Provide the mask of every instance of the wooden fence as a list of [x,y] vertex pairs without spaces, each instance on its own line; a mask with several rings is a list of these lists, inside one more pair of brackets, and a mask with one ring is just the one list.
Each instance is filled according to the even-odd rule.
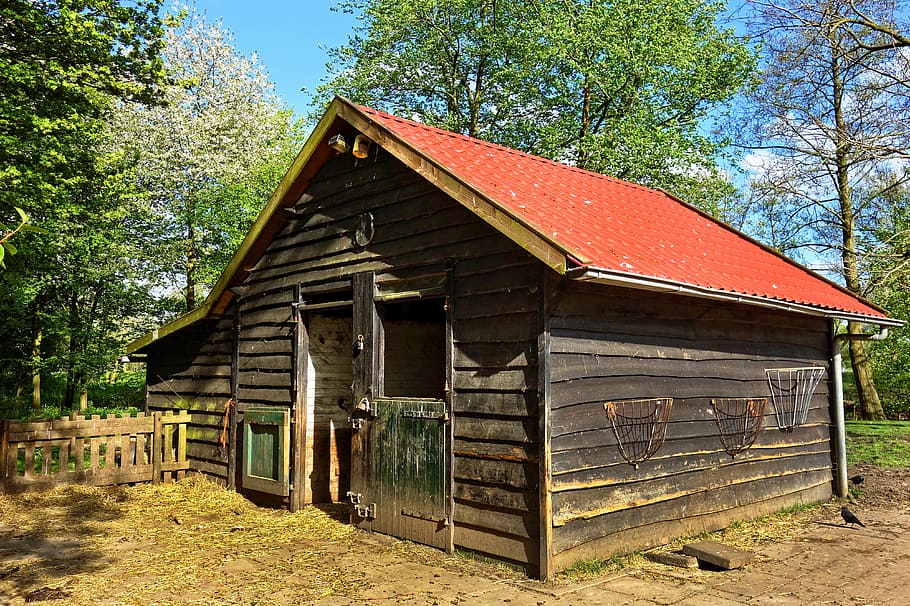
[[186,429],[190,419],[189,413],[182,411],[178,413],[167,412],[118,418],[110,414],[105,418],[96,415],[89,418],[76,415],[55,420],[29,421],[0,421],[0,494],[46,489],[61,484],[107,485],[154,481],[167,481],[181,478],[189,468],[186,453]]

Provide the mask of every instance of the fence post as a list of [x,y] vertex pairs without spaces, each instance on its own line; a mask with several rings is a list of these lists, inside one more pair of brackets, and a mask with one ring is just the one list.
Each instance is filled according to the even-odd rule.
[[10,420],[0,420],[0,494],[6,494],[6,489],[8,466],[9,432]]
[[152,452],[153,483],[159,483],[162,481],[162,477],[163,439],[162,414],[159,410],[153,413],[153,429],[151,454]]

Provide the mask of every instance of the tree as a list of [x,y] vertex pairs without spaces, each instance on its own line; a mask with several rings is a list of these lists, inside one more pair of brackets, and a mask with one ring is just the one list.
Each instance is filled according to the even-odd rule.
[[[759,201],[774,208],[768,215],[771,227],[783,235],[789,251],[840,274],[847,288],[858,295],[871,296],[876,284],[863,257],[880,241],[879,203],[907,180],[907,145],[910,123],[908,89],[901,78],[891,77],[895,73],[909,74],[907,57],[890,46],[881,44],[883,33],[843,18],[846,10],[855,10],[858,4],[847,0],[756,2],[751,3],[756,13],[755,34],[763,39],[767,61],[762,84],[752,98],[760,125],[752,190]],[[883,410],[875,387],[865,344],[853,340],[848,347],[865,418],[883,418]],[[861,9],[880,23],[893,23],[894,7],[889,1],[867,0]],[[856,322],[847,324],[851,333],[863,330]],[[886,172],[895,178],[881,179]]]
[[273,189],[299,144],[289,110],[283,109],[257,56],[243,57],[234,48],[231,35],[219,22],[208,23],[204,15],[193,10],[185,14],[179,26],[169,28],[165,36],[164,61],[173,83],[165,90],[166,105],[121,103],[110,123],[116,146],[127,160],[132,162],[136,188],[145,199],[149,217],[146,236],[150,263],[156,270],[165,289],[177,279],[182,279],[185,310],[192,310],[205,287],[213,283]]
[[73,324],[59,321],[58,310],[77,292],[90,264],[106,257],[104,224],[110,224],[108,203],[98,195],[109,173],[98,157],[106,110],[113,99],[140,99],[153,103],[164,72],[158,56],[163,28],[158,16],[159,0],[120,2],[109,0],[11,0],[0,5],[0,180],[0,219],[8,225],[12,208],[21,208],[40,229],[17,233],[18,255],[7,259],[8,270],[0,274],[0,307],[5,321],[0,326],[0,358],[4,359],[0,380],[5,388],[14,383],[21,394],[26,376],[32,373],[33,403],[41,406],[40,378],[45,370],[67,367],[69,358],[65,345],[73,334]]
[[[875,300],[896,317],[910,319],[910,186],[896,175],[885,172],[883,177],[884,183],[877,186],[884,191],[884,184],[902,181],[902,186],[887,188],[887,194],[880,198],[875,213],[878,218],[875,233],[875,242],[864,258],[864,270],[875,285],[873,293]],[[888,339],[876,343],[870,350],[877,389],[881,390],[884,413],[890,418],[910,413],[910,326],[891,329]]]
[[704,135],[704,119],[724,106],[749,80],[755,66],[753,52],[731,30],[716,25],[723,3],[698,0],[660,0],[643,5],[639,0],[351,0],[340,3],[340,9],[360,15],[362,24],[345,45],[330,51],[329,75],[317,91],[321,103],[337,92],[353,100],[434,125],[648,185],[665,188],[713,210],[732,192],[729,179],[718,170],[717,157],[725,141]]

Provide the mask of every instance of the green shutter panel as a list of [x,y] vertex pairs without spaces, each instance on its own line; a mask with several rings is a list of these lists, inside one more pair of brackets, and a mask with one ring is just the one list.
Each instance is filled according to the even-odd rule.
[[289,473],[290,418],[288,408],[250,408],[244,412],[242,476],[241,484],[243,488],[281,496],[288,496],[290,488]]

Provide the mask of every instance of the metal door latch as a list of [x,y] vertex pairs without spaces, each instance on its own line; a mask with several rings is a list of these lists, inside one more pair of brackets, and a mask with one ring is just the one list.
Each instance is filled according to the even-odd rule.
[[355,513],[361,518],[368,519],[375,518],[376,504],[372,503],[367,506],[363,504],[363,495],[359,493],[354,493],[349,490],[346,494],[354,508]]
[[360,429],[372,412],[372,405],[367,397],[363,397],[355,406],[349,419],[354,430]]

